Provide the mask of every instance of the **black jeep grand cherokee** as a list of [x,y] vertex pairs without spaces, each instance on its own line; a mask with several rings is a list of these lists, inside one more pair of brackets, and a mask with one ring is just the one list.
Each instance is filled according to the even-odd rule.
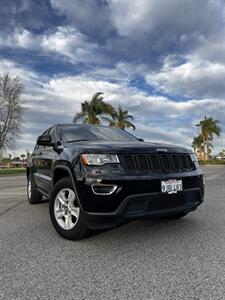
[[29,203],[33,204],[41,201],[43,195],[50,199],[50,215],[53,225],[60,235],[69,239],[78,239],[84,236],[89,229],[109,228],[129,220],[154,216],[166,216],[172,218],[179,218],[184,216],[202,203],[204,194],[204,181],[202,172],[193,153],[185,148],[169,145],[144,142],[128,133],[122,130],[103,126],[67,124],[60,124],[52,127],[39,136],[29,164],[27,170],[28,183],[27,187]]

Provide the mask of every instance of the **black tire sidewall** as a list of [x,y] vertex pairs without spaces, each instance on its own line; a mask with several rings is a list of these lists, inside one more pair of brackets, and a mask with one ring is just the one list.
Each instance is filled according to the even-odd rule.
[[88,230],[86,223],[85,223],[83,215],[81,211],[80,212],[78,220],[76,224],[72,229],[68,230],[63,229],[58,223],[56,220],[54,211],[54,207],[55,199],[57,195],[60,191],[61,190],[65,188],[69,188],[73,190],[74,192],[74,188],[70,178],[69,177],[65,177],[61,179],[60,179],[55,185],[51,194],[49,205],[49,210],[51,221],[54,227],[59,234],[63,237],[67,239],[73,240],[77,240],[80,239],[85,236]]
[[[42,196],[40,192],[35,188],[34,182],[31,174],[30,173],[27,179],[27,198],[29,203],[32,204],[36,204],[41,202],[42,200]],[[28,189],[29,183],[30,182],[31,184],[31,196],[29,197]]]

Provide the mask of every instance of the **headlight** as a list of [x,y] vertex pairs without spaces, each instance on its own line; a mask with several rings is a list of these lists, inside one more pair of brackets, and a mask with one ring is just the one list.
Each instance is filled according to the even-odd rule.
[[112,164],[119,163],[119,159],[117,155],[113,154],[82,154],[81,156],[83,164],[86,165],[93,165],[100,166],[106,164]]

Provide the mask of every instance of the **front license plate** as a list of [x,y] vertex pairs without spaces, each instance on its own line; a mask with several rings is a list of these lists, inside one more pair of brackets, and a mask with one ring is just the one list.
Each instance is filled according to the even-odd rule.
[[183,180],[169,179],[171,180],[161,181],[161,192],[163,193],[172,194],[176,194],[177,192],[181,192],[183,190],[182,181]]

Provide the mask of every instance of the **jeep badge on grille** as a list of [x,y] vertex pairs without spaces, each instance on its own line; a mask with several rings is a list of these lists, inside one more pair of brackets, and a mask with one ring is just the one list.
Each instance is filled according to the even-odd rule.
[[168,149],[164,148],[157,148],[156,151],[159,152],[168,152]]

